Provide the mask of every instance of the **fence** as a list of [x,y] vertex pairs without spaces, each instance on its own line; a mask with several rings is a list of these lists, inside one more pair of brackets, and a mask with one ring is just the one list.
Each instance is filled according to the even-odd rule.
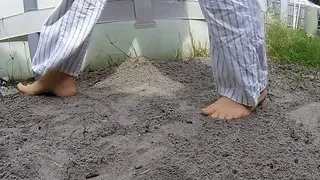
[[[270,11],[276,15],[280,17],[286,21],[288,26],[291,27],[295,26],[294,24],[296,23],[296,27],[305,28],[305,23],[306,7],[313,7],[317,8],[318,13],[315,15],[318,16],[318,15],[320,11],[320,7],[306,0],[290,0],[292,1],[284,0],[265,0],[265,6],[266,11]],[[320,18],[316,17],[317,21],[317,27],[319,33],[320,31]]]

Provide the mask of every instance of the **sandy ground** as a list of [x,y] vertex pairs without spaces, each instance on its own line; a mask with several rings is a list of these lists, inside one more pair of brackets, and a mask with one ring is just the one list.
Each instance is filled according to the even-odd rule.
[[84,179],[99,180],[204,180],[223,179],[227,180],[242,179],[319,179],[320,173],[319,135],[320,105],[320,73],[292,66],[272,66],[270,70],[272,76],[270,98],[264,106],[259,108],[258,112],[246,120],[236,121],[214,121],[199,114],[200,109],[217,98],[211,71],[208,60],[163,63],[132,59],[118,67],[84,74],[79,79],[79,94],[75,97],[64,99],[46,96],[34,97],[19,94],[5,97],[0,105],[0,178],[7,180],[15,179],[24,180],[80,180]]

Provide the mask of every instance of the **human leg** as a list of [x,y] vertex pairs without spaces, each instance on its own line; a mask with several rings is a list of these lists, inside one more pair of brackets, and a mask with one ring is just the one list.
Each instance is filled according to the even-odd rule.
[[256,0],[198,0],[208,24],[210,37],[212,65],[215,79],[217,84],[217,91],[222,97],[206,108],[202,109],[202,114],[209,115],[213,118],[222,119],[238,119],[243,118],[251,114],[251,113],[261,101],[265,99],[268,73],[263,24],[263,19],[261,15],[260,3]]
[[34,58],[32,61],[32,70],[43,77],[41,79],[30,85],[26,85],[19,84],[18,87],[19,90],[28,94],[33,94],[52,93],[59,96],[70,96],[75,95],[76,91],[75,84],[75,77],[79,75],[80,71],[92,32],[93,28],[106,4],[106,0],[64,0],[53,12],[46,21],[41,32],[38,48]]

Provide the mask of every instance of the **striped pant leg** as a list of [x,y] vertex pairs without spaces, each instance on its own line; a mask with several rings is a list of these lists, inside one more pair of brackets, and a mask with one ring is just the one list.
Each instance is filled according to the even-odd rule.
[[53,12],[45,22],[41,32],[38,47],[35,56],[32,61],[32,68],[34,72],[40,75],[43,75],[52,70],[57,70],[73,76],[78,76],[86,53],[93,28],[100,16],[106,4],[107,0],[63,0],[59,6],[57,6]]
[[229,98],[239,103],[250,106],[256,105],[261,92],[266,88],[268,80],[268,72],[263,19],[260,6],[258,0],[199,0],[200,5],[207,22],[210,36],[212,65],[217,86],[218,92],[221,95]]

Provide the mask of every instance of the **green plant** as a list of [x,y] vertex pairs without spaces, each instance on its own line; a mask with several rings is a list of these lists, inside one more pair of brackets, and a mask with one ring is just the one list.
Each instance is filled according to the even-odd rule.
[[295,63],[303,65],[306,65],[318,68],[320,67],[320,51],[318,50],[320,46],[320,36],[310,36],[302,29],[294,29],[290,28],[285,25],[279,20],[274,19],[266,23],[266,31],[267,47],[268,55],[273,59],[283,63]]
[[210,55],[210,49],[207,47],[203,45],[199,42],[197,43],[195,40],[193,35],[191,31],[191,28],[189,28],[190,30],[190,34],[189,34],[191,41],[191,47],[192,57],[209,57]]

